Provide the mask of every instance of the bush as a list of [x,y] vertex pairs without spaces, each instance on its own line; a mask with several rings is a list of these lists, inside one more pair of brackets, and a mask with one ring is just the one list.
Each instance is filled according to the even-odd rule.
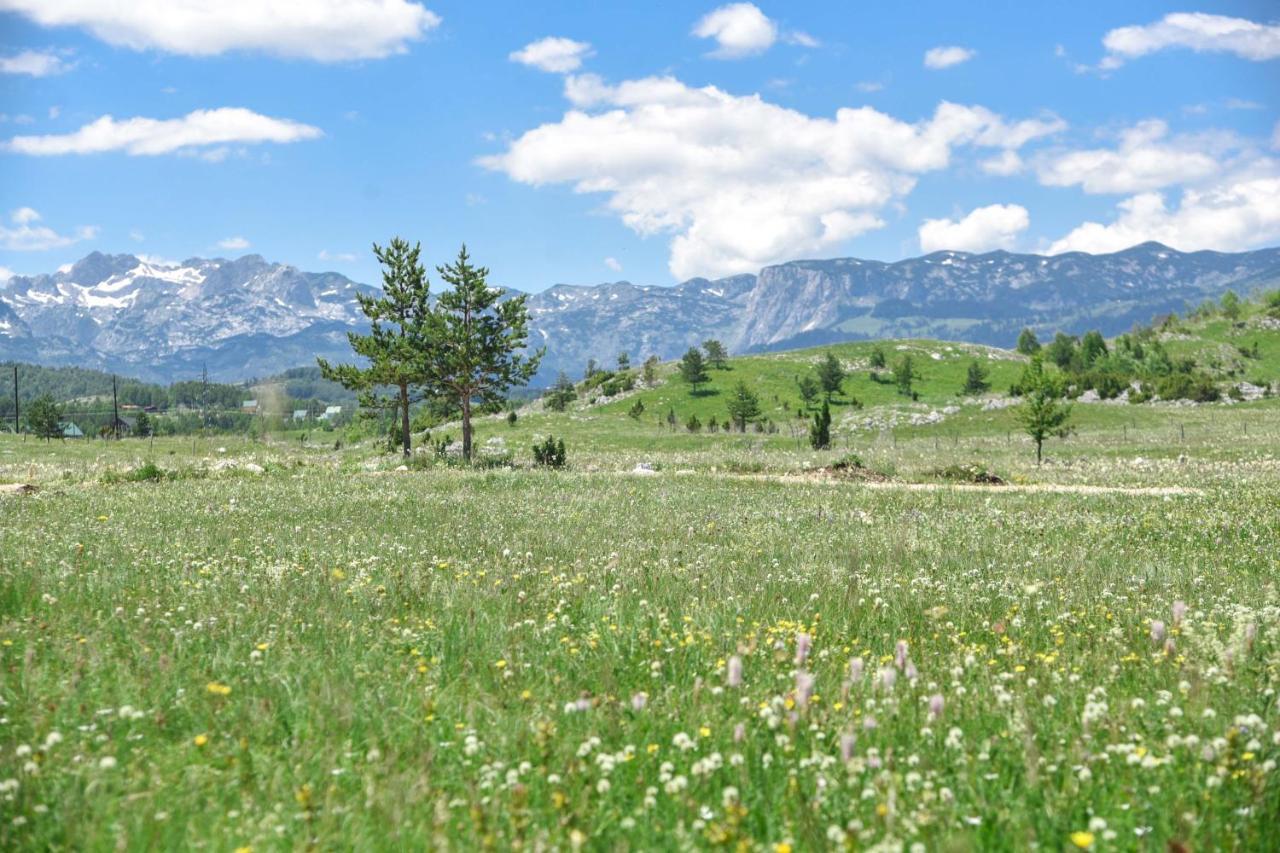
[[633,419],[638,421],[643,414],[645,410],[643,402],[637,399],[633,405],[628,411],[628,415]]
[[535,463],[540,466],[559,469],[564,467],[566,463],[566,452],[563,439],[558,440],[549,434],[543,443],[533,445],[533,452]]
[[694,414],[690,416],[685,425],[687,430],[692,433],[696,433],[700,431],[702,427],[702,425],[695,413]]
[[1179,372],[1163,378],[1156,385],[1156,394],[1164,400],[1184,399],[1200,402],[1213,402],[1220,399],[1221,394],[1210,376],[1202,373],[1189,373]]

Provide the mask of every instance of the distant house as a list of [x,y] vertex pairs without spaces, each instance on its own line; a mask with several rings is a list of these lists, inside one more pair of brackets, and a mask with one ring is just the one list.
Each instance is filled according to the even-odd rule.
[[298,410],[294,410],[292,414],[292,420],[297,421],[305,420],[308,414],[306,409],[302,409]]
[[59,424],[64,438],[83,438],[85,437],[83,432],[74,422],[63,422]]
[[342,406],[327,406],[323,414],[319,416],[319,420],[332,420],[341,414],[342,410]]
[[247,400],[244,400],[241,405],[241,411],[244,413],[253,414],[257,414],[258,410],[258,401],[255,399],[251,399]]

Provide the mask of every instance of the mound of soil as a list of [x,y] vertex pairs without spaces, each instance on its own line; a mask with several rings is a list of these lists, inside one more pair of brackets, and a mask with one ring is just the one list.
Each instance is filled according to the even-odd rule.
[[994,473],[980,466],[974,465],[952,465],[930,472],[934,477],[955,483],[991,485],[1007,485],[1006,481]]
[[842,460],[828,467],[817,469],[819,474],[834,479],[862,482],[889,482],[892,478],[882,473],[853,462]]

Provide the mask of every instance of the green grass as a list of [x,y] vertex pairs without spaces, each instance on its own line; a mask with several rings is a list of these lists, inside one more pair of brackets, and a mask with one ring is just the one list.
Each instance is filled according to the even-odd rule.
[[[1008,412],[967,411],[943,424],[848,437],[867,464],[914,482],[949,464],[979,463],[1016,482],[1195,488],[1183,494],[858,486],[793,476],[844,455],[797,450],[786,436],[688,436],[604,411],[483,422],[479,439],[502,434],[525,467],[533,435],[565,434],[571,469],[393,472],[400,461],[373,448],[225,439],[58,443],[0,439],[0,479],[38,481],[34,497],[0,497],[0,846],[11,849],[573,846],[652,848],[899,843],[962,849],[1068,848],[1073,833],[1092,832],[1096,848],[1267,847],[1280,812],[1275,764],[1280,757],[1280,598],[1277,594],[1280,410],[1271,402],[1189,408],[1084,406],[1081,433],[1053,446],[1050,465],[1035,470],[1027,446],[1002,432]],[[797,633],[812,634],[813,699],[797,705]],[[919,675],[914,682],[892,662],[902,640]],[[743,686],[725,683],[732,656],[742,659]],[[128,481],[150,459],[166,477]],[[626,474],[640,460],[657,462],[658,476]],[[1152,640],[1153,620],[1164,621],[1173,647]],[[874,686],[882,666],[897,673],[892,690]],[[852,657],[863,659],[866,674],[846,687]],[[1190,611],[1176,628],[1170,609],[1182,599]],[[849,762],[840,755],[844,736],[856,736]],[[928,714],[932,696],[944,697],[940,719]]]
[[[911,341],[922,374],[919,404],[865,378],[869,343],[833,347],[855,373],[847,387],[866,408],[836,407],[834,448],[813,453],[794,411],[795,381],[825,350],[737,358],[700,397],[675,380],[599,406],[481,419],[476,443],[501,438],[512,463],[484,470],[403,462],[373,443],[333,434],[43,443],[0,435],[0,483],[37,483],[34,496],[0,495],[0,849],[529,849],[827,848],[1066,849],[1088,842],[1094,849],[1271,849],[1280,817],[1280,524],[1280,400],[1198,406],[1075,404],[1072,436],[1050,442],[1041,468],[1009,409],[988,410],[959,394],[972,348]],[[779,433],[693,434],[656,422],[667,409],[721,418],[726,391],[740,378],[757,390]],[[566,440],[568,470],[534,470],[529,448],[550,433]],[[859,484],[815,473],[852,453],[889,481]],[[954,482],[953,466],[987,469],[1011,485],[977,488]],[[1235,333],[1211,320],[1195,330],[1201,348],[1224,345]],[[1019,361],[990,360],[997,392],[1018,376]],[[941,423],[910,425],[908,416],[953,407]],[[812,637],[812,652],[797,664],[800,633]],[[742,685],[728,683],[733,657],[742,661]],[[638,398],[648,411],[637,421],[624,414]]]

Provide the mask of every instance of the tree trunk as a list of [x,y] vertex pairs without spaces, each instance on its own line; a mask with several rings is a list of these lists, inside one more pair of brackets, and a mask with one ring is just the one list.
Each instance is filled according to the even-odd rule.
[[471,401],[469,393],[464,393],[461,401],[462,411],[463,453],[463,459],[468,462],[472,459],[472,435],[471,412]]
[[1040,467],[1042,462],[1042,448],[1043,440],[1038,438],[1036,442],[1037,448],[1037,467]]
[[407,383],[403,382],[400,385],[400,406],[402,417],[401,427],[403,455],[407,458],[411,456],[411,440],[409,402]]

